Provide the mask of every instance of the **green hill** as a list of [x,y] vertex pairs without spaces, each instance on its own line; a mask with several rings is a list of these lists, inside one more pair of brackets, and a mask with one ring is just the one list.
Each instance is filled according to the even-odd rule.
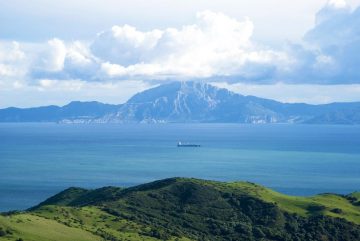
[[26,241],[65,240],[199,240],[323,240],[360,240],[360,193],[354,193],[347,195],[323,194],[311,197],[297,197],[284,195],[258,185],[246,182],[234,182],[230,183],[181,178],[171,178],[129,188],[106,187],[94,190],[89,190],[78,188],[70,188],[52,197],[35,207],[25,212],[3,214],[0,218],[0,240],[22,240]]

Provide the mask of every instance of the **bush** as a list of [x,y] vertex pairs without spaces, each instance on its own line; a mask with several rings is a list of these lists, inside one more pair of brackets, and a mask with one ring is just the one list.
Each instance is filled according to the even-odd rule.
[[335,208],[331,210],[331,212],[339,214],[343,213],[342,209],[339,208]]
[[315,205],[311,205],[306,209],[310,212],[320,212],[325,210],[326,209],[325,206],[319,205],[313,204]]
[[258,227],[255,227],[253,230],[253,235],[257,238],[264,238],[266,236],[262,230]]
[[0,237],[3,237],[7,235],[7,233],[1,226],[0,228]]

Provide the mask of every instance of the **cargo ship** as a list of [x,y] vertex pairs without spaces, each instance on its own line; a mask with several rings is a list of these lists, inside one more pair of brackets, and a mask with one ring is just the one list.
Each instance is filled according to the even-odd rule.
[[177,147],[199,147],[202,145],[197,144],[193,144],[187,143],[178,142]]

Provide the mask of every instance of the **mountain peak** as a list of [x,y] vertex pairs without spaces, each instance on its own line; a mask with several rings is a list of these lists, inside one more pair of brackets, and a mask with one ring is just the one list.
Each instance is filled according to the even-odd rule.
[[25,109],[12,108],[0,110],[0,122],[50,122],[73,123],[125,123],[129,122],[138,123],[169,123],[173,122],[182,123],[250,123],[258,124],[275,123],[348,124],[355,124],[360,123],[359,111],[360,103],[339,103],[323,105],[293,104],[286,104],[271,100],[237,94],[225,89],[216,87],[208,83],[199,81],[186,81],[182,82],[170,82],[144,91],[135,95],[124,104],[120,105],[111,105],[98,102],[86,102],[74,101],[62,107],[53,106]]
[[63,106],[63,107],[67,108],[65,107],[79,107],[89,105],[105,105],[101,103],[96,101],[87,101],[89,102],[81,101],[71,101],[71,102]]
[[[133,97],[125,104],[117,115],[118,116],[123,117],[126,115],[127,120],[158,122],[167,122],[190,121],[198,122],[207,119],[210,113],[218,107],[222,102],[227,101],[234,96],[241,97],[225,89],[221,89],[204,82],[186,81],[188,82],[173,82],[155,87],[137,94]],[[126,113],[132,113],[132,116],[127,115]]]
[[162,97],[167,97],[172,96],[178,94],[194,94],[203,95],[210,91],[213,92],[220,89],[209,84],[204,82],[190,81],[184,81],[180,82],[176,81],[160,85],[155,87],[144,91],[133,96],[127,103],[135,103],[153,101]]

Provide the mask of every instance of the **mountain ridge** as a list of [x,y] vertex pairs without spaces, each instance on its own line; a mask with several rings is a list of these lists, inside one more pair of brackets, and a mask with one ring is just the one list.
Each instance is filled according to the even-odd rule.
[[226,89],[216,87],[206,83],[188,81],[190,82],[172,82],[152,88],[136,94],[129,99],[126,103],[117,105],[104,104],[99,102],[84,102],[74,101],[62,107],[52,106],[25,109],[13,108],[0,109],[0,122],[48,122],[71,123],[177,123],[249,123],[256,124],[279,123],[314,124],[360,124],[360,102],[340,103],[313,105],[302,103],[284,103],[273,100],[261,98],[254,96],[246,96],[232,92]]
[[[353,193],[348,195],[322,194],[311,197],[295,197],[282,194],[250,182],[224,182],[178,177],[160,180],[128,188],[108,187],[90,190],[79,188],[69,188],[53,196],[36,206],[24,212],[13,212],[0,215],[0,240],[15,240],[38,241],[57,240],[61,241],[74,240],[75,235],[81,235],[89,240],[109,240],[113,241],[128,240],[161,240],[184,241],[197,240],[201,241],[252,240],[316,241],[321,240],[337,241],[338,240],[351,241],[360,239],[360,193]],[[56,234],[52,230],[60,230]],[[66,237],[59,235],[65,233]]]

